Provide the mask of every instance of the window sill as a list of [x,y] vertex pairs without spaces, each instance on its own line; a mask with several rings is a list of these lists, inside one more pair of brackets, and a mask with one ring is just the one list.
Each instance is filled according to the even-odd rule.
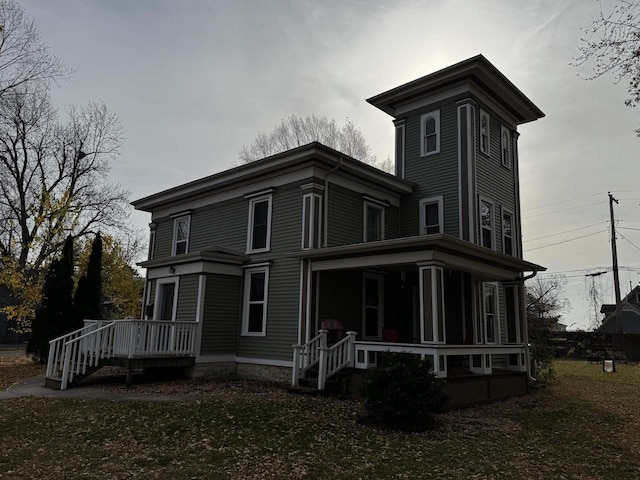
[[243,337],[266,337],[266,333],[260,332],[244,332],[240,334]]

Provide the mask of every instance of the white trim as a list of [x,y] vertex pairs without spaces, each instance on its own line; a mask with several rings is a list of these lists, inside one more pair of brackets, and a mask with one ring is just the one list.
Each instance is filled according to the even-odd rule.
[[260,191],[247,194],[243,195],[245,199],[253,199],[260,196],[265,196],[269,195],[273,193],[275,189],[274,188],[270,188],[268,189],[262,190]]
[[[149,279],[154,279],[193,274],[207,273],[236,276],[242,276],[242,267],[235,265],[205,261],[198,261],[184,264],[178,264],[171,266],[147,268],[147,274]],[[173,272],[169,271],[173,267]]]
[[[273,195],[269,192],[268,194],[259,196],[252,196],[249,202],[248,213],[247,244],[246,253],[258,253],[270,251],[271,231],[272,208],[273,200]],[[265,247],[259,248],[253,248],[253,236],[254,224],[255,208],[256,204],[266,202],[267,202],[267,223]]]
[[[420,120],[420,140],[421,144],[420,147],[421,157],[423,157],[435,154],[440,153],[440,136],[440,110],[437,110],[421,115]],[[435,127],[435,132],[434,132],[436,144],[435,146],[435,150],[431,151],[427,151],[425,143],[426,137],[426,122],[430,119],[434,119]]]
[[[495,236],[496,232],[495,217],[495,203],[488,198],[480,195],[478,203],[478,231],[479,235],[478,240],[478,244],[486,248],[490,248],[495,251],[496,249],[496,240]],[[491,242],[491,247],[486,247],[483,243],[483,230],[481,209],[483,203],[484,203],[490,206],[491,235],[492,235]]]
[[307,273],[306,278],[307,282],[306,289],[306,302],[305,304],[306,308],[305,312],[306,330],[306,336],[305,343],[311,339],[313,335],[312,334],[312,327],[311,304],[312,296],[311,289],[313,285],[313,276],[314,274],[311,270],[311,262],[307,262]]
[[367,202],[376,204],[382,207],[386,207],[390,206],[390,205],[389,201],[385,200],[381,200],[377,198],[364,194],[363,196],[362,194],[362,199]]
[[304,191],[305,190],[316,189],[314,190],[324,191],[325,187],[321,185],[319,185],[315,183],[308,183],[303,185],[302,186],[301,184],[300,189]]
[[177,216],[174,216],[173,234],[172,241],[172,256],[177,256],[177,244],[178,224],[186,219],[187,225],[187,235],[185,240],[181,240],[181,244],[183,241],[185,244],[185,251],[180,254],[189,253],[190,224],[192,214],[188,213]]
[[[362,339],[382,339],[382,329],[384,318],[384,277],[381,275],[368,272],[364,272],[362,282]],[[378,283],[378,305],[376,306],[378,313],[377,328],[378,332],[376,336],[366,336],[366,310],[367,306],[366,301],[366,283],[367,279],[375,279]],[[373,307],[371,304],[369,307]]]
[[266,262],[254,263],[246,265],[241,266],[240,268],[243,269],[250,269],[254,268],[271,266],[272,261],[268,261]]
[[262,365],[282,367],[292,368],[294,362],[285,360],[266,359],[246,357],[241,357],[231,354],[222,354],[220,355],[211,355],[201,356],[196,358],[196,363],[200,364],[205,363],[226,363],[233,362],[237,364],[241,363],[246,364]]
[[148,256],[148,260],[152,260],[153,259],[155,243],[156,234],[156,230],[151,228],[149,237]]
[[298,316],[298,328],[297,343],[300,344],[306,343],[306,341],[303,342],[302,334],[303,316],[303,298],[304,276],[304,268],[305,260],[300,260],[299,290],[298,295],[299,295]]
[[[444,282],[444,270],[441,266],[433,265],[426,266],[419,266],[418,270],[419,276],[420,324],[420,343],[442,344],[446,344],[446,324],[445,305]],[[428,269],[431,285],[431,289],[430,293],[431,297],[432,340],[425,339],[424,316],[425,311],[424,292],[424,273]],[[442,340],[438,340],[438,327],[441,320],[442,322]],[[440,298],[438,298],[438,277],[440,278],[441,290]],[[440,302],[442,319],[440,317],[438,310],[438,301]]]
[[[500,301],[498,284],[495,282],[481,282],[482,294],[482,321],[484,332],[483,331],[484,344],[490,345],[497,344],[495,345],[501,344],[500,312]],[[494,341],[488,341],[487,325],[488,325],[487,319],[486,298],[485,289],[488,287],[494,290],[494,303],[495,313],[493,314],[495,318],[494,322]]]
[[[480,110],[478,138],[479,140],[478,150],[485,155],[490,156],[491,152],[491,138],[490,119],[490,115],[486,111],[481,108]],[[485,150],[482,147],[482,119],[485,115],[487,119],[487,126],[486,139],[487,141]]]
[[[301,247],[304,250],[314,248],[319,248],[322,244],[321,229],[321,223],[323,218],[322,195],[315,193],[310,193],[303,195],[302,208],[302,224]],[[307,219],[306,204],[307,197],[309,200],[309,212],[310,220]],[[316,218],[315,212],[316,200],[318,203],[318,218]],[[308,229],[308,237],[309,245],[305,245],[305,238]]]
[[420,229],[419,234],[422,235],[427,234],[426,230],[425,205],[431,205],[436,204],[438,207],[438,232],[434,233],[444,233],[444,223],[443,200],[443,196],[436,196],[423,199],[419,200],[419,221]]
[[[402,119],[400,123],[395,124],[396,131],[395,142],[395,174],[401,178],[405,179],[406,141],[406,120]],[[402,147],[401,151],[401,155],[398,154],[398,141],[400,140]]]
[[[501,144],[501,162],[503,166],[509,169],[513,168],[512,167],[511,154],[511,137],[510,130],[503,125],[501,127],[500,146]],[[507,139],[506,142],[506,146],[504,140],[505,134]],[[506,159],[504,154],[505,146],[506,148]]]
[[190,216],[193,212],[192,208],[178,212],[174,213],[170,215],[169,214],[170,218],[176,218],[186,216]]
[[158,320],[160,304],[162,303],[161,294],[161,286],[173,283],[175,285],[173,302],[172,309],[172,316],[171,321],[176,321],[179,290],[179,277],[175,277],[156,279],[154,303],[153,320]]
[[[242,331],[241,336],[253,336],[266,337],[266,330],[268,303],[269,283],[269,266],[254,268],[245,270],[243,306]],[[250,298],[251,282],[252,275],[261,273],[265,274],[264,284],[263,299],[259,301],[254,301],[253,304],[261,304],[263,305],[261,330],[251,332],[248,330],[249,326]]]
[[203,325],[204,317],[204,311],[206,292],[206,275],[203,274],[199,275],[198,288],[197,302],[196,317],[196,321],[198,325],[196,329],[195,346],[195,356],[198,357],[200,356],[201,348],[201,342]]
[[[365,242],[383,240],[385,239],[385,206],[377,202],[375,203],[369,200],[363,200],[363,241]],[[368,209],[372,209],[380,212],[380,232],[381,238],[373,239],[369,239],[368,234]]]
[[517,247],[517,238],[515,234],[515,217],[514,213],[510,210],[506,208],[502,207],[501,212],[501,225],[502,247],[502,253],[508,254],[505,250],[505,241],[504,222],[504,218],[505,214],[511,216],[511,245],[512,251],[509,255],[517,257],[518,248]]

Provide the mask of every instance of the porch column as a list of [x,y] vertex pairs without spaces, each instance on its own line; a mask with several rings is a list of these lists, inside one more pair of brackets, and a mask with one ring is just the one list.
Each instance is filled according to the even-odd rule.
[[446,336],[445,327],[444,295],[443,276],[443,269],[441,264],[419,264],[420,321],[421,343],[445,343]]
[[299,345],[307,342],[312,338],[314,331],[312,324],[313,282],[314,273],[312,271],[310,260],[302,260],[300,274],[300,288],[298,341]]
[[506,319],[505,323],[507,330],[507,342],[511,344],[523,345],[523,349],[521,353],[513,354],[509,354],[509,357],[507,366],[508,370],[517,371],[521,372],[526,371],[526,366],[523,339],[523,311],[521,308],[521,302],[523,283],[520,279],[515,281],[502,282],[505,295],[505,299]]

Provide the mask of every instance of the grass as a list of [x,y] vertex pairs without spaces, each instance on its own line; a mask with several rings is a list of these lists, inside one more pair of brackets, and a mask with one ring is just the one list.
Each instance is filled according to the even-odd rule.
[[[251,479],[364,479],[625,479],[640,478],[640,395],[640,366],[619,365],[617,374],[603,373],[599,365],[575,361],[558,361],[555,366],[558,376],[552,384],[526,397],[439,415],[437,431],[415,434],[397,433],[360,425],[361,404],[328,398],[291,396],[278,386],[254,382],[155,385],[134,387],[128,392],[152,393],[183,392],[177,402],[125,401],[27,398],[0,400],[0,479]],[[9,365],[0,363],[0,379]]]

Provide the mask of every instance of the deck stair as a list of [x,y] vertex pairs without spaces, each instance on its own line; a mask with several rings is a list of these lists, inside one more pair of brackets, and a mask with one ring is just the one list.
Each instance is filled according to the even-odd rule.
[[79,382],[104,366],[109,365],[127,367],[127,384],[131,383],[133,370],[139,368],[189,366],[195,364],[195,337],[197,324],[192,322],[132,320],[101,321],[95,320],[85,320],[85,327],[50,341],[49,355],[45,383],[46,387],[63,390]]

